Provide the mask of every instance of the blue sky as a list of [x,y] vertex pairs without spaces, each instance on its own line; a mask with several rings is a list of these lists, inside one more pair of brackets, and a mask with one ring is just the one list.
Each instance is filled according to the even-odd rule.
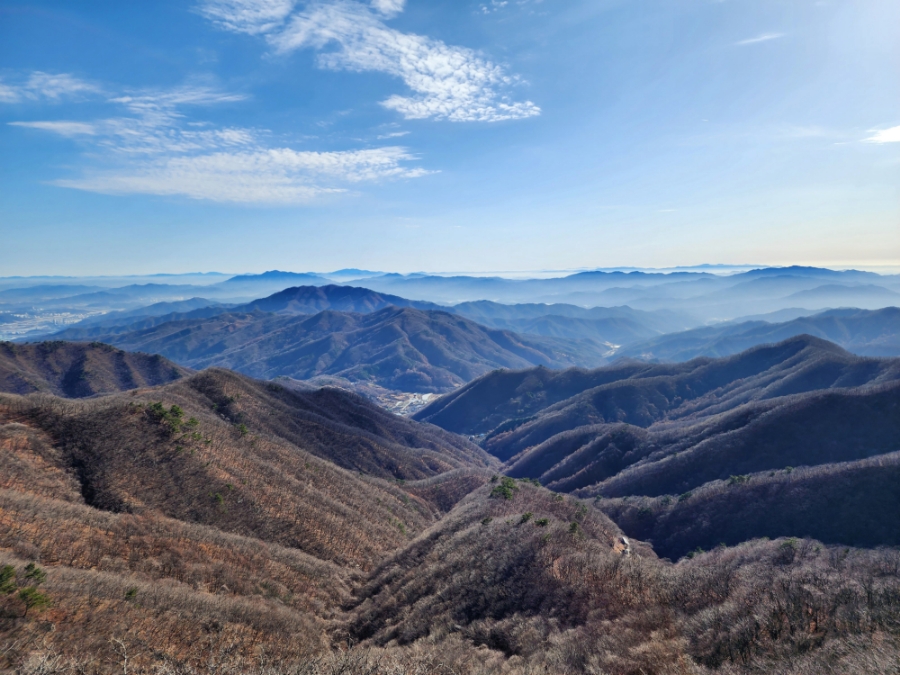
[[402,271],[538,270],[623,266],[660,267],[706,263],[812,264],[874,268],[900,264],[900,8],[896,0],[657,0],[332,0],[223,0],[138,2],[0,2],[0,274],[116,274],[197,271],[325,270],[349,267]]

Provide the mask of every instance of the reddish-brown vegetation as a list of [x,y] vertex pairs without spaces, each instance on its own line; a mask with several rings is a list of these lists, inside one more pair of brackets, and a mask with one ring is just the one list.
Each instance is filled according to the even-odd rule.
[[[13,424],[10,431],[28,440],[36,451],[4,454],[4,462],[15,466],[13,481],[26,491],[54,480],[40,491],[50,495],[57,483],[67,488],[54,496],[79,501],[102,510],[139,514],[155,513],[297,548],[324,559],[367,567],[384,552],[395,548],[432,521],[436,507],[403,491],[395,483],[356,474],[305,451],[306,440],[298,429],[292,429],[295,444],[257,424],[258,400],[253,400],[252,389],[257,385],[232,374],[207,372],[162,389],[84,401],[70,401],[49,397],[0,396],[0,421]],[[310,423],[308,446],[325,455],[330,443],[336,453],[345,452],[345,444],[367,451],[371,461],[393,469],[393,473],[415,477],[438,472],[426,462],[437,451],[412,448],[370,432]],[[283,390],[276,393],[294,404],[298,416],[305,412],[297,395]],[[453,453],[461,450],[449,447],[442,467],[454,468]],[[174,406],[180,410],[178,420],[163,418]],[[347,413],[364,402],[350,397]],[[215,401],[219,397],[230,401],[224,410]]]
[[[580,499],[541,488],[536,481],[499,475],[498,462],[459,436],[388,415],[358,397],[334,390],[297,392],[214,369],[164,386],[75,402],[46,395],[0,395],[0,669],[23,675],[253,674],[334,675],[577,675],[729,675],[758,673],[895,672],[900,653],[900,551],[834,546],[852,530],[852,518],[871,518],[857,544],[883,543],[896,507],[896,457],[886,456],[825,467],[749,475],[704,485],[685,498]],[[617,518],[627,532],[653,538],[661,554],[717,539],[730,520],[742,540],[766,526],[782,537],[693,552],[676,563],[659,558],[648,544],[629,538],[598,506]],[[606,426],[607,444],[635,450],[647,439],[622,425]],[[856,403],[884,394],[888,389],[859,394]],[[717,429],[740,429],[721,415]],[[797,532],[799,522],[824,528]]]

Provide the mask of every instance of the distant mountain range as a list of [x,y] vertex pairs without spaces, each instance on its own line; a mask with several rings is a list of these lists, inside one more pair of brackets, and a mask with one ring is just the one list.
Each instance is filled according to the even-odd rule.
[[[587,309],[568,304],[502,304],[484,300],[445,308],[426,301],[414,301],[362,288],[332,285],[290,288],[243,305],[225,305],[197,299],[94,317],[54,335],[55,339],[105,342],[127,350],[159,353],[193,369],[219,365],[258,377],[287,376],[301,380],[326,375],[408,391],[445,392],[496,368],[599,366],[621,358],[675,363],[700,356],[728,356],[749,348],[803,334],[816,335],[861,355],[886,356],[900,355],[900,309],[864,310],[833,310],[780,323],[761,321],[722,324],[680,331],[693,323],[691,317],[669,310],[644,311],[621,307]],[[781,277],[761,277],[755,280],[765,282]],[[406,309],[410,312],[391,312],[390,308]]]
[[729,320],[796,307],[814,310],[851,306],[871,309],[900,304],[900,276],[802,267],[764,268],[730,275],[718,275],[707,272],[584,272],[556,278],[536,279],[511,279],[488,277],[382,274],[360,270],[341,270],[329,275],[275,271],[254,275],[241,275],[209,284],[218,277],[199,278],[191,275],[171,277],[146,277],[147,283],[128,283],[112,288],[109,280],[71,280],[66,285],[50,279],[37,283],[27,280],[0,280],[0,309],[23,310],[35,305],[62,310],[121,310],[158,302],[175,302],[199,296],[230,304],[250,301],[291,287],[342,284],[364,285],[373,291],[419,301],[449,305],[486,300],[507,303],[572,304],[587,307],[628,305],[635,310],[672,310],[691,317],[696,324],[714,320]]
[[703,272],[648,273],[642,272],[585,272],[557,278],[516,280],[496,278],[383,275],[365,280],[365,285],[374,290],[451,305],[484,299],[507,303],[568,303],[583,306],[617,306],[626,304],[635,309],[651,311],[665,309],[686,313],[699,322],[728,320],[801,306],[811,310],[851,306],[873,309],[900,304],[900,277],[856,271],[833,271],[825,268],[796,267],[768,268],[730,275],[716,275]]
[[856,354],[872,356],[900,356],[900,308],[891,307],[872,311],[852,309],[833,310],[780,323],[757,321],[712,326],[659,336],[654,339],[627,346],[617,353],[621,356],[627,356],[646,360],[683,361],[702,356],[720,357],[735,354],[756,345],[780,341],[796,335],[807,334],[831,341]]
[[[624,307],[586,309],[572,305],[518,304],[508,305],[487,301],[480,301],[447,307],[424,301],[415,301],[362,288],[329,284],[325,286],[302,286],[283,290],[270,296],[239,305],[226,305],[198,298],[172,303],[158,303],[145,308],[110,313],[85,320],[61,334],[64,339],[93,339],[150,327],[172,320],[206,318],[224,313],[267,312],[288,315],[313,314],[326,310],[362,313],[370,313],[390,306],[449,312],[463,316],[491,328],[567,340],[591,342],[595,351],[606,352],[623,344],[630,344],[666,333],[695,326],[696,322],[686,315],[669,311],[645,312]],[[592,354],[590,362],[597,362]]]
[[79,329],[88,329],[92,327],[110,328],[130,325],[141,320],[159,317],[169,317],[204,310],[206,314],[211,315],[215,313],[227,311],[230,305],[226,305],[204,298],[196,297],[185,300],[166,302],[161,302],[129,310],[123,310],[106,313],[82,321],[77,324]]
[[[496,368],[518,368],[541,364],[552,368],[603,363],[607,348],[594,342],[519,335],[508,331],[490,329],[462,317],[439,311],[425,311],[386,304],[384,308],[369,314],[326,311],[315,314],[277,314],[262,311],[217,313],[196,318],[149,319],[130,330],[70,329],[57,335],[63,339],[90,339],[111,344],[127,350],[159,353],[191,368],[226,367],[257,377],[273,378],[281,375],[303,380],[326,374],[376,384],[389,388],[417,392],[445,392]],[[310,296],[320,300],[318,292],[290,290],[264,301],[263,306],[284,310],[317,309]],[[355,307],[373,307],[390,302],[370,291],[347,299],[345,288],[333,287],[339,300]],[[305,298],[303,306],[297,298]]]
[[507,305],[485,300],[458,304],[447,309],[488,326],[517,332],[573,339],[590,339],[613,345],[631,344],[648,337],[687,329],[696,326],[697,322],[692,317],[675,311],[661,310],[650,312],[635,310],[627,306],[586,308],[567,304],[544,304],[528,303]]

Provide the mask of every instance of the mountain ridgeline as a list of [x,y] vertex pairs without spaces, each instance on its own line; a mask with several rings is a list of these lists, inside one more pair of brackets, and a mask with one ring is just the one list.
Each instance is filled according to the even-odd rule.
[[[900,374],[896,360],[858,358],[816,338],[802,337],[729,357],[669,365],[627,362],[597,371],[534,369],[492,372],[427,407],[420,416],[483,438],[480,446],[449,429],[391,414],[355,394],[332,388],[293,389],[219,368],[184,373],[171,382],[86,398],[64,398],[43,392],[0,393],[0,668],[25,675],[56,673],[183,673],[343,675],[476,675],[609,673],[615,675],[889,672],[900,658],[900,631],[896,622],[900,575],[896,514],[900,423]],[[366,315],[326,312],[304,317],[249,313],[275,320],[358,320],[384,312],[427,313],[393,306]],[[91,362],[122,352],[96,345],[65,345]],[[33,368],[53,346],[37,344],[18,355],[18,366]]]
[[733,355],[760,344],[776,342],[801,334],[807,334],[835,343],[856,354],[864,356],[900,356],[900,307],[890,307],[872,311],[853,309],[832,310],[783,322],[749,321],[694,329],[660,336],[648,341],[633,344],[619,351],[619,355],[643,359],[675,362],[688,360],[702,356],[721,357]]
[[[772,323],[807,316],[826,310],[851,307],[869,310],[900,306],[900,275],[794,266],[782,268],[763,268],[731,273],[715,268],[667,272],[617,271],[595,270],[546,279],[511,279],[488,277],[383,274],[358,270],[343,270],[329,274],[278,272],[233,276],[218,274],[154,275],[142,277],[76,279],[60,277],[26,278],[0,278],[0,339],[45,339],[59,330],[59,323],[71,324],[82,318],[80,329],[92,324],[121,325],[129,319],[210,308],[241,307],[290,288],[327,289],[317,300],[313,289],[301,292],[289,311],[311,312],[329,308],[339,311],[368,311],[384,303],[353,300],[354,293],[378,295],[395,305],[434,310],[439,306],[489,327],[552,337],[595,340],[613,349],[653,340],[661,335],[709,325],[758,319]],[[334,289],[356,287],[358,291],[338,291]]]
[[[496,368],[520,368],[540,364],[555,368],[588,363],[603,363],[606,348],[593,342],[520,335],[505,330],[490,329],[462,317],[445,312],[389,305],[370,313],[340,312],[329,309],[314,314],[294,313],[295,292],[262,304],[288,313],[230,311],[197,318],[184,318],[161,322],[156,320],[126,332],[90,329],[91,338],[131,351],[155,352],[191,368],[225,367],[256,377],[271,379],[280,375],[304,380],[324,375],[375,383],[388,388],[417,392],[440,392],[450,390]],[[85,334],[75,327],[58,335],[68,339],[83,339]],[[359,308],[361,303],[378,306],[371,293],[363,300],[356,296],[352,306]]]
[[241,312],[263,311],[284,314],[314,314],[326,310],[357,313],[371,313],[390,306],[399,307],[410,307],[423,310],[444,310],[445,308],[434,303],[409,300],[398,296],[378,293],[365,288],[330,284],[325,286],[309,286],[291,287],[269,296],[235,308],[234,311]]
[[[426,406],[414,416],[456,432],[481,436],[481,446],[504,463],[504,472],[510,476],[536,479],[550,488],[597,500],[597,504],[618,518],[629,535],[653,539],[650,508],[643,511],[645,520],[638,529],[632,512],[614,500],[630,504],[636,494],[659,499],[653,502],[669,520],[689,507],[697,517],[693,493],[739,498],[748,490],[768,495],[771,503],[756,501],[760,520],[737,535],[723,536],[724,525],[710,529],[701,547],[758,536],[812,535],[824,540],[857,542],[845,532],[827,536],[818,511],[795,505],[801,515],[779,527],[763,515],[772,509],[787,513],[790,490],[779,490],[779,476],[790,475],[794,467],[829,467],[806,475],[807,483],[827,482],[831,496],[843,493],[836,475],[846,471],[888,476],[864,463],[900,450],[900,360],[857,357],[815,337],[803,336],[772,345],[760,346],[726,359],[699,359],[673,365],[630,362],[593,371],[536,369],[490,374]],[[665,529],[668,543],[657,551],[678,558],[694,548],[695,541],[681,534],[697,527]],[[879,531],[883,537],[871,536],[865,540],[900,545],[900,529]],[[853,497],[869,504],[867,511],[882,511],[879,491]],[[721,495],[714,486],[728,484],[728,495]],[[767,492],[762,485],[771,480],[774,488]],[[873,514],[874,523],[883,523],[883,517]]]
[[492,373],[434,402],[415,416],[458,433],[474,434],[500,431],[500,424],[524,417],[559,417],[561,413],[572,421],[625,422],[645,427],[666,417],[682,417],[695,414],[706,407],[719,412],[725,404],[732,406],[754,399],[775,397],[833,387],[854,387],[893,381],[900,376],[900,360],[857,357],[829,342],[808,336],[799,336],[779,343],[757,347],[725,359],[698,358],[684,363],[658,364],[625,359],[615,365],[594,370],[574,369],[555,371],[543,368]]
[[6,342],[0,343],[0,391],[21,394],[44,392],[70,398],[79,398],[168,383],[186,376],[191,371],[155,354],[129,353],[101,343],[85,344],[54,341],[23,345]]

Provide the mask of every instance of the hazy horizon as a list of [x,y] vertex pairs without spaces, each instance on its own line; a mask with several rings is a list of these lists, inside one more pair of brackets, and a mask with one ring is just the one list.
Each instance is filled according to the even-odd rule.
[[[585,272],[636,272],[662,274],[690,272],[726,276],[759,269],[788,269],[794,267],[812,267],[837,271],[856,271],[887,275],[900,274],[900,265],[866,266],[770,265],[730,265],[710,263],[688,266],[660,267],[588,267],[565,269],[497,270],[365,270],[357,268],[323,269],[268,269],[263,267],[246,270],[229,271],[213,270],[195,270],[125,274],[41,274],[0,276],[0,279],[135,279],[203,276],[216,277],[229,277],[245,275],[259,275],[268,272],[280,272],[292,274],[313,274],[325,276],[356,270],[365,274],[381,275],[388,274],[441,276],[495,277],[511,279],[540,279],[559,278]],[[348,280],[358,279],[362,283],[366,277],[355,277],[351,274],[344,274]]]

